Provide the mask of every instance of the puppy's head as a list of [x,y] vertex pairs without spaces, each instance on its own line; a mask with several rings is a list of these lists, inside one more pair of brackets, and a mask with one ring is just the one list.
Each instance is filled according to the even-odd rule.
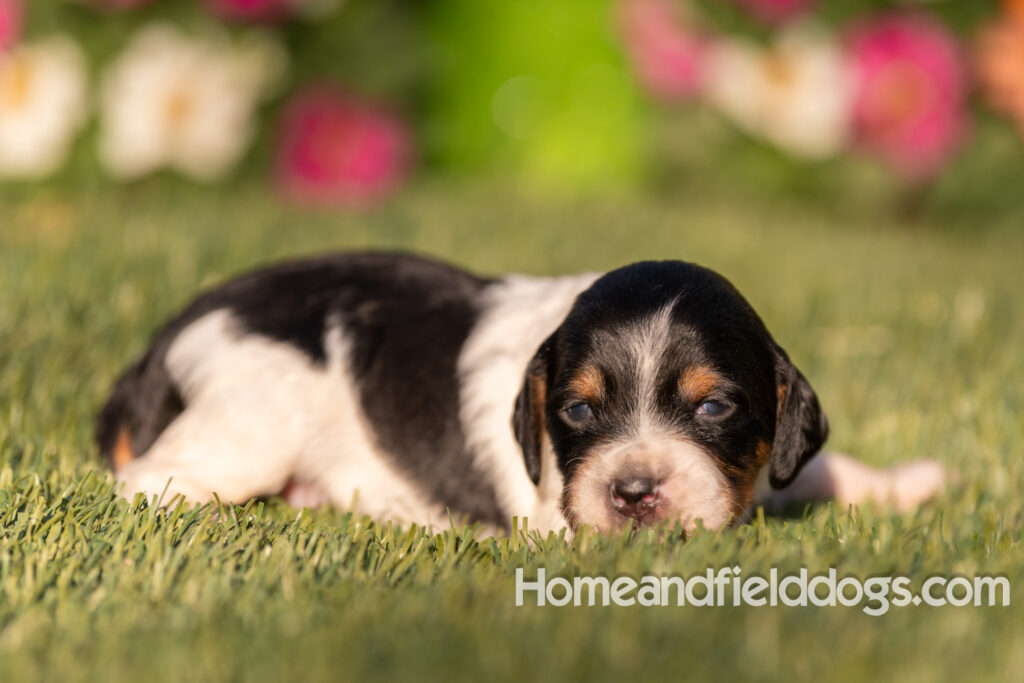
[[560,327],[546,340],[530,362],[512,421],[531,479],[539,484],[543,452],[551,448],[563,478],[562,509],[570,525],[588,524],[604,530],[669,521],[694,529],[699,519],[705,528],[717,528],[735,521],[751,501],[754,481],[762,466],[768,466],[771,486],[784,488],[823,444],[829,429],[812,388],[770,336],[757,314],[728,281],[705,268],[681,262],[644,262],[608,273],[581,295]]

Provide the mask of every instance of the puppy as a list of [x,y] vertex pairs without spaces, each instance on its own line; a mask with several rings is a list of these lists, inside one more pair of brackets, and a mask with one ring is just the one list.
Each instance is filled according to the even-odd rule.
[[602,276],[483,278],[432,260],[395,253],[350,253],[288,263],[250,273],[198,297],[158,333],[145,355],[126,370],[99,416],[96,434],[100,450],[110,460],[125,496],[140,492],[166,502],[179,495],[190,501],[232,501],[281,494],[295,506],[328,503],[384,519],[442,527],[452,516],[496,530],[509,528],[515,515],[541,531],[586,524],[605,531],[664,522],[715,529],[740,521],[754,502],[776,505],[835,496],[847,503],[870,499],[908,508],[940,490],[943,470],[928,461],[890,471],[874,470],[844,456],[815,456],[828,436],[828,424],[815,393],[742,296],[725,278],[697,265],[676,261],[635,263]]

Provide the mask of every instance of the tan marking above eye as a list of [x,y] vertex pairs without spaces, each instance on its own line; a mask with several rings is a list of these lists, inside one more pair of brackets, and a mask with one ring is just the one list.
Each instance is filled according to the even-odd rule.
[[587,365],[575,372],[568,382],[568,387],[572,394],[584,401],[592,403],[596,403],[603,399],[605,391],[605,382],[603,373],[595,366]]
[[689,367],[681,374],[678,384],[680,394],[686,402],[695,404],[713,393],[725,380],[714,370],[707,366],[696,365]]

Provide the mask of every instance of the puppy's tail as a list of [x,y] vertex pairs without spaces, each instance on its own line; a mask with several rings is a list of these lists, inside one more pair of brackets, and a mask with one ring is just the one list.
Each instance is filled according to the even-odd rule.
[[184,403],[163,362],[163,354],[155,354],[151,352],[128,368],[115,384],[113,391],[97,418],[95,438],[102,456],[115,471],[123,467],[147,451],[166,428],[184,409]]

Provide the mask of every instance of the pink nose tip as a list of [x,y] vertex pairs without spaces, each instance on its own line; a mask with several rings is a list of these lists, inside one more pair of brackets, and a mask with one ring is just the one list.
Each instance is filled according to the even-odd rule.
[[613,506],[622,515],[640,519],[650,514],[657,504],[658,496],[656,483],[652,479],[645,477],[630,477],[614,480],[611,486],[611,494]]

